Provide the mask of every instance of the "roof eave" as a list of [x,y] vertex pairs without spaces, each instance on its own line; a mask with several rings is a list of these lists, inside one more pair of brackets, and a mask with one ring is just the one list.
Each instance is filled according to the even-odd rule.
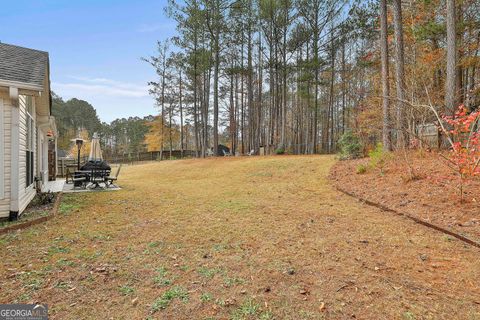
[[43,91],[44,89],[44,87],[40,85],[15,81],[6,80],[0,79],[0,86],[7,87],[14,87],[16,88],[29,90],[36,91]]

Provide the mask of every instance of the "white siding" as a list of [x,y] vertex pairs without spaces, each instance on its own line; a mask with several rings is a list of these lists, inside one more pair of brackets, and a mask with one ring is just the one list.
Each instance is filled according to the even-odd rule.
[[3,104],[3,110],[0,106],[0,108],[3,112],[3,127],[3,132],[0,132],[3,136],[3,145],[0,145],[0,152],[4,151],[3,152],[3,164],[1,164],[3,167],[3,175],[0,179],[2,180],[3,184],[3,198],[0,198],[0,217],[8,217],[10,210],[10,182],[11,176],[10,172],[11,156],[11,103],[8,94],[0,93],[0,99]]
[[[20,151],[19,172],[19,214],[24,210],[35,195],[34,183],[26,188],[26,176],[27,172],[26,167],[26,144],[27,130],[26,121],[27,117],[26,108],[26,97],[20,94],[19,99],[19,108],[20,113],[19,130],[19,147]],[[37,150],[36,143],[37,140],[36,135],[37,130],[33,130],[33,140],[35,145],[33,146],[32,150],[34,150],[34,162],[33,167],[36,168],[36,160],[37,156],[36,151]],[[35,117],[36,112],[33,112],[34,121],[36,120]],[[34,103],[35,105],[35,99],[33,99]]]
[[3,100],[4,99],[0,98],[0,201],[4,199],[4,183],[5,185],[4,177],[4,173],[5,169],[4,164],[4,114]]

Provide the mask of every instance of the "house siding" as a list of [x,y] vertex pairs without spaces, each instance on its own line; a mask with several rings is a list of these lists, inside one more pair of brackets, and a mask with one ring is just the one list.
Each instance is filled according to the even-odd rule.
[[0,216],[1,218],[9,216],[10,208],[10,186],[11,172],[10,174],[11,162],[11,110],[12,106],[8,94],[0,93],[0,111],[3,115],[2,129],[3,139],[3,145],[0,145],[1,150],[0,151],[1,153],[3,150],[3,165],[1,162],[0,164],[3,168],[3,175],[2,179],[3,185],[3,195],[0,195]]
[[[34,183],[26,188],[26,177],[27,173],[26,168],[26,148],[27,140],[26,142],[27,134],[27,117],[26,96],[20,94],[19,99],[19,113],[20,117],[19,126],[19,148],[20,152],[19,163],[19,214],[23,211],[34,197],[36,192],[34,188]],[[38,168],[36,163],[37,159],[37,145],[36,147],[37,139],[37,131],[35,128],[32,133],[34,135],[33,138],[34,145],[32,146],[32,150],[34,150],[34,160],[33,169]],[[36,112],[34,112],[33,116],[36,126]],[[34,105],[35,107],[35,98],[33,100]]]

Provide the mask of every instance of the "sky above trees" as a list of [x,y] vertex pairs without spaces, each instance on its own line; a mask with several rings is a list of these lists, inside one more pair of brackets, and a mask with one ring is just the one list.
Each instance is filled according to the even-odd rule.
[[155,78],[155,73],[147,63],[141,61],[141,57],[154,53],[157,40],[172,36],[175,32],[175,22],[167,18],[163,11],[167,1],[159,0],[142,0],[140,5],[137,1],[125,0],[93,0],[71,1],[47,0],[19,0],[2,2],[2,9],[0,13],[0,41],[6,43],[42,50],[50,53],[52,89],[65,99],[76,98],[87,100],[95,107],[101,120],[109,122],[117,118],[133,116],[142,116],[156,113],[153,100],[148,94],[147,82]]

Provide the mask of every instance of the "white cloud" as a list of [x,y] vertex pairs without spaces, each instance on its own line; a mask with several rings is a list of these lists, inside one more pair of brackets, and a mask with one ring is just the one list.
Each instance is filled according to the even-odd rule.
[[51,84],[55,92],[56,91],[70,93],[76,93],[73,95],[78,97],[85,96],[99,95],[106,96],[124,97],[133,98],[143,98],[149,96],[148,89],[149,89],[147,85],[143,85],[121,82],[114,80],[103,78],[92,78],[71,76],[70,78],[77,81],[73,82],[55,82]]

